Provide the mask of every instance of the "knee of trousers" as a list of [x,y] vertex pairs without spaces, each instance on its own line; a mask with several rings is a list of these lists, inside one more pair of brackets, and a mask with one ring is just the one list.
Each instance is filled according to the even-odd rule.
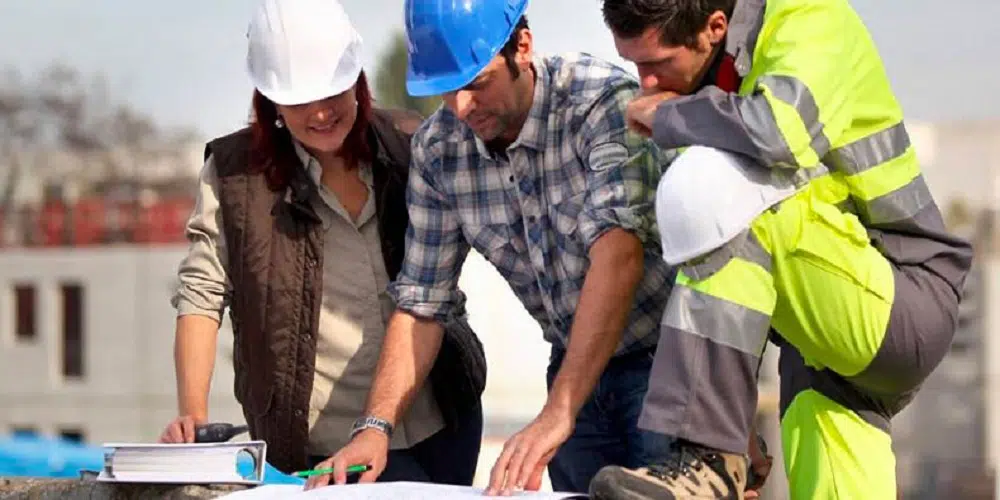
[[[886,396],[910,396],[937,367],[950,350],[958,324],[958,299],[945,282],[922,268],[894,266],[895,294],[885,335],[879,348],[871,362],[861,373],[847,379],[853,383],[875,394]],[[904,397],[899,403],[905,405],[912,397]]]
[[697,259],[721,247],[748,229],[753,221],[766,210],[799,191],[799,183],[793,174],[770,169],[743,156],[707,147],[694,146],[687,149],[674,160],[659,181],[655,203],[656,218],[661,239],[664,261],[673,266]]

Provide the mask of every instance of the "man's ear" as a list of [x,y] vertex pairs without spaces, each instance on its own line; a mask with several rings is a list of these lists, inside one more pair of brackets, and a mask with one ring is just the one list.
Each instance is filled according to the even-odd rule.
[[533,52],[533,37],[530,29],[525,28],[525,29],[520,30],[517,47],[517,51],[515,60],[520,68],[526,69],[531,63]]
[[720,10],[716,10],[709,17],[705,26],[705,30],[708,40],[711,45],[715,45],[723,41],[728,30],[728,19],[725,13]]

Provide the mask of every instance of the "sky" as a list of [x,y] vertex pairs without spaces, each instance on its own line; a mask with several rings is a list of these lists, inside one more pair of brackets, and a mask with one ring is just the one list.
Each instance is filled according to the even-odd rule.
[[[0,66],[14,67],[28,76],[54,62],[66,63],[89,75],[105,75],[117,100],[129,102],[166,125],[193,126],[204,136],[222,135],[246,122],[250,86],[244,71],[246,25],[257,0],[174,0],[167,2],[111,0],[0,0]],[[991,28],[993,20],[1000,18],[1000,2],[988,0],[949,0],[947,4],[938,0],[852,0],[852,4],[868,26],[878,46],[907,118],[932,121],[1000,118],[1000,70],[995,63],[994,47],[1000,46],[1000,32]],[[538,52],[585,51],[633,69],[616,55],[610,36],[600,19],[599,0],[533,0],[528,12]],[[371,69],[392,33],[401,28],[403,0],[341,0],[366,42],[365,66]]]

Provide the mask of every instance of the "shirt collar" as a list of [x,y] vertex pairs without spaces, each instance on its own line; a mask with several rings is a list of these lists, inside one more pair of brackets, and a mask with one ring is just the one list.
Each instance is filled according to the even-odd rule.
[[[303,147],[299,141],[293,140],[296,153],[303,167],[309,175],[310,179],[318,186],[321,186],[322,168],[318,161]],[[361,179],[369,188],[373,188],[374,178],[369,164],[361,164],[359,174]]]

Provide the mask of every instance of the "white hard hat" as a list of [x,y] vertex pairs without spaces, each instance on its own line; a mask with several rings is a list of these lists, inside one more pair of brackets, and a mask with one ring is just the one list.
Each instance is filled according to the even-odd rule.
[[797,182],[794,170],[762,166],[744,156],[703,146],[690,146],[670,164],[658,184],[655,205],[656,221],[660,234],[664,261],[671,265],[679,265],[705,255],[730,241],[750,226],[754,219],[770,207],[796,194],[804,184]]
[[261,0],[248,28],[247,70],[256,89],[273,102],[284,105],[303,104],[340,94],[354,85],[362,68],[361,55],[362,40],[338,0]]

